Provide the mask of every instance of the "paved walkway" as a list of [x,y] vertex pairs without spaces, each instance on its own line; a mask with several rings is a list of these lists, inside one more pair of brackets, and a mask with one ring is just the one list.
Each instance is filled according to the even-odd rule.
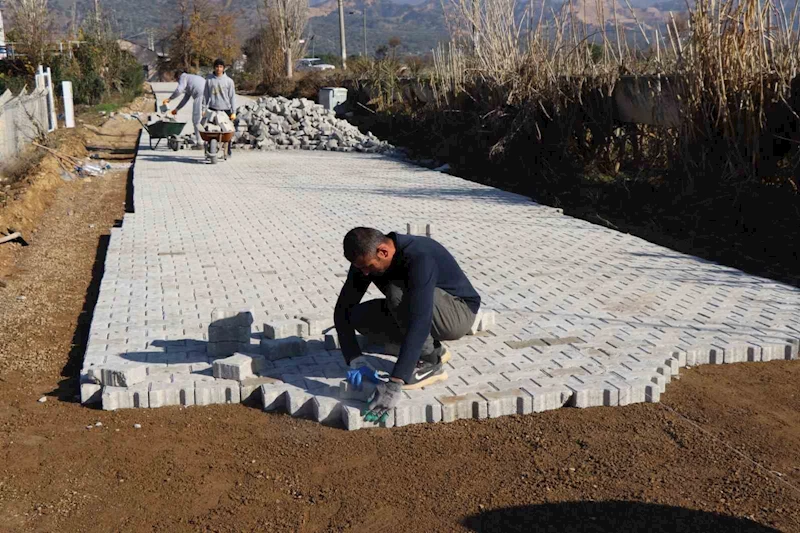
[[[203,163],[202,152],[141,149],[135,166],[134,189],[135,214],[126,214],[122,228],[114,229],[84,365],[84,375],[106,365],[147,366],[147,376],[126,388],[86,384],[86,396],[102,394],[104,408],[233,401],[263,391],[265,407],[353,429],[368,426],[357,414],[363,403],[339,397],[339,386],[346,370],[340,352],[324,350],[321,342],[310,342],[304,356],[265,363],[262,380],[245,385],[211,377],[207,342],[212,310],[222,308],[250,309],[255,317],[252,344],[256,351],[262,323],[318,313],[330,317],[348,266],[341,253],[341,238],[357,224],[405,232],[406,223],[433,224],[433,236],[451,250],[484,299],[484,308],[496,311],[496,324],[487,332],[448,344],[454,356],[448,367],[449,380],[409,394],[385,425],[526,413],[569,405],[583,407],[657,401],[665,386],[683,366],[796,358],[800,327],[800,290],[666,249],[634,237],[562,215],[529,199],[379,156],[337,153],[236,151],[232,160],[214,166]],[[181,383],[179,396],[163,393]],[[376,366],[387,358],[374,355]]]

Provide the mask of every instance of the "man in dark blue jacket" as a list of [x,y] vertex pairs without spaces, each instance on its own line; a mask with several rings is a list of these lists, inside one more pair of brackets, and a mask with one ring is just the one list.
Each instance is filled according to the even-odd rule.
[[[343,354],[348,364],[362,353],[354,331],[362,333],[368,340],[399,345],[398,357],[389,381],[378,385],[368,415],[376,419],[394,407],[401,396],[401,390],[420,388],[448,378],[442,365],[451,357],[440,341],[460,339],[470,331],[482,301],[453,257],[442,245],[430,238],[392,233],[385,235],[376,229],[359,227],[348,232],[344,239],[344,255],[352,265],[337,302],[334,319]],[[386,297],[359,303],[371,283],[375,284]],[[362,368],[364,375],[369,371]]]

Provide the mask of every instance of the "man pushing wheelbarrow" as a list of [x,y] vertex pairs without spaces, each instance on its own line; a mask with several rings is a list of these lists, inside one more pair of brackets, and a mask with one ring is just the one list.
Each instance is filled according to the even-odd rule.
[[[206,78],[203,104],[210,112],[225,113],[233,122],[236,118],[235,111],[235,86],[233,80],[225,74],[225,63],[221,58],[214,61],[214,72]],[[230,132],[201,132],[201,136],[205,142],[206,154],[213,164],[217,161],[218,151],[222,147],[224,159],[231,156],[231,142],[235,130]]]
[[175,77],[178,81],[178,86],[172,95],[162,102],[165,107],[173,100],[177,98],[180,94],[184,94],[184,97],[174,110],[171,112],[173,116],[188,103],[190,99],[193,99],[193,113],[192,118],[195,131],[195,145],[192,147],[196,149],[200,148],[200,124],[202,117],[202,107],[204,98],[206,81],[203,77],[189,73],[183,70],[176,70]]

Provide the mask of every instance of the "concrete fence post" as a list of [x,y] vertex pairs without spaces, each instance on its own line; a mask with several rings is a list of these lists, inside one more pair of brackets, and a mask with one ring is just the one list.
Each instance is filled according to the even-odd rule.
[[62,81],[62,95],[64,108],[65,122],[65,128],[74,128],[75,126],[72,82],[68,81]]
[[49,66],[46,71],[47,77],[48,102],[50,125],[48,131],[51,132],[57,129],[57,116],[55,104],[54,93],[55,91],[52,76],[51,68]]

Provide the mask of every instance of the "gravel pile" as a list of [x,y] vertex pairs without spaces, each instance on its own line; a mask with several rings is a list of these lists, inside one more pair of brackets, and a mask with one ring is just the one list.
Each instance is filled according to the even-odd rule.
[[263,150],[291,149],[321,150],[351,152],[379,153],[394,152],[394,147],[374,136],[371,132],[365,135],[356,127],[344,120],[337,119],[334,111],[327,110],[322,106],[307,99],[288,99],[284,97],[262,97],[256,102],[238,108],[236,115],[238,119],[235,140],[239,145],[248,145]]

